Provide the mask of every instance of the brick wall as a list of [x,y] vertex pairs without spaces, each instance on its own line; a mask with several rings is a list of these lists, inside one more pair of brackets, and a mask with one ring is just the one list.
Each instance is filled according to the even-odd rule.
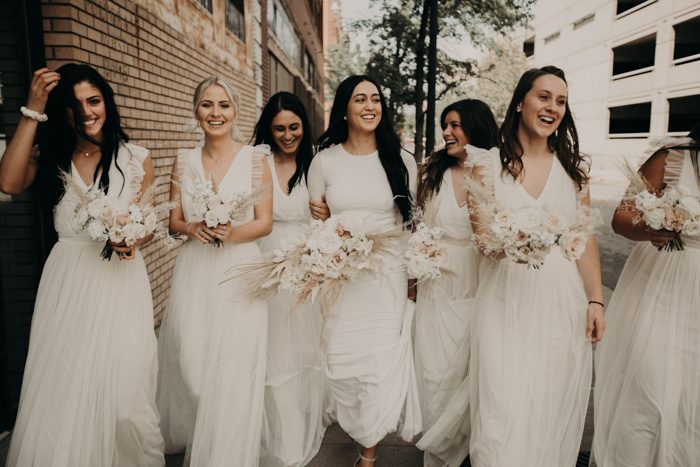
[[[86,62],[96,67],[114,87],[124,126],[132,141],[151,150],[157,177],[157,202],[167,200],[170,169],[179,147],[193,147],[199,137],[186,130],[194,121],[191,101],[194,88],[202,78],[212,75],[221,75],[230,79],[240,92],[241,102],[238,124],[246,140],[250,137],[262,100],[263,63],[260,45],[262,34],[260,25],[261,11],[259,0],[246,0],[246,41],[242,42],[224,27],[224,0],[214,0],[211,14],[195,0],[41,0],[47,63],[52,68],[74,61]],[[167,250],[155,241],[143,249],[153,291],[155,322],[159,323],[166,305],[176,252]]]

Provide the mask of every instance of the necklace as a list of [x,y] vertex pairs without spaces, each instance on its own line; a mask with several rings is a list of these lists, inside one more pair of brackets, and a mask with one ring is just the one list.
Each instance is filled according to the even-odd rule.
[[101,148],[91,151],[86,151],[82,148],[81,147],[77,147],[77,153],[81,154],[82,155],[86,158],[90,157],[93,154],[95,154],[101,151]]
[[209,151],[203,148],[202,147],[202,151],[216,164],[218,164],[221,159],[223,159],[223,157],[218,158],[214,158]]

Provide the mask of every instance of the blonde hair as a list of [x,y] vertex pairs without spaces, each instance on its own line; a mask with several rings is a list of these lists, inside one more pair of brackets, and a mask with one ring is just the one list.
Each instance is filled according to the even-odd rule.
[[232,139],[239,142],[242,141],[242,137],[236,124],[239,114],[240,100],[239,95],[232,84],[225,78],[218,76],[211,76],[201,81],[195,89],[193,97],[193,110],[196,117],[197,109],[203,97],[204,92],[212,85],[218,85],[222,87],[228,96],[233,106],[235,115],[233,124],[231,128],[231,135]]

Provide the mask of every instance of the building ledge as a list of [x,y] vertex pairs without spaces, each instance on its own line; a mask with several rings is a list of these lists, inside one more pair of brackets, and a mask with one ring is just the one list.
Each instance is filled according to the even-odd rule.
[[643,74],[650,73],[654,71],[654,65],[642,68],[619,74],[611,76],[611,80],[614,81],[626,78]]

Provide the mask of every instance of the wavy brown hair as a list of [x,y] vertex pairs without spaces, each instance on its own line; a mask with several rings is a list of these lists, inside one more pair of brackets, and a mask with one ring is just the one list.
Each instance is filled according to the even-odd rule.
[[[470,145],[485,149],[489,149],[497,145],[498,126],[490,107],[482,101],[475,99],[463,99],[447,106],[442,112],[440,118],[440,123],[443,131],[446,127],[445,118],[449,112],[454,111],[459,114],[461,128],[466,136]],[[446,170],[458,164],[460,160],[447,154],[446,148],[442,148],[429,156],[424,164],[420,166],[419,185],[417,195],[417,201],[420,206],[424,206],[426,201],[432,196],[437,194],[441,188],[443,176]]]
[[[544,75],[555,75],[567,84],[564,72],[555,66],[543,66],[545,67],[527,70],[521,77],[515,89],[499,132],[498,137],[503,172],[507,172],[516,179],[523,169],[522,157],[523,149],[518,137],[518,129],[521,122],[521,115],[516,108],[523,102],[526,95],[532,88],[535,80]],[[569,176],[581,189],[583,185],[588,179],[585,161],[587,159],[579,152],[579,140],[572,113],[567,99],[564,115],[556,131],[549,136],[547,142],[550,151],[554,152]]]

